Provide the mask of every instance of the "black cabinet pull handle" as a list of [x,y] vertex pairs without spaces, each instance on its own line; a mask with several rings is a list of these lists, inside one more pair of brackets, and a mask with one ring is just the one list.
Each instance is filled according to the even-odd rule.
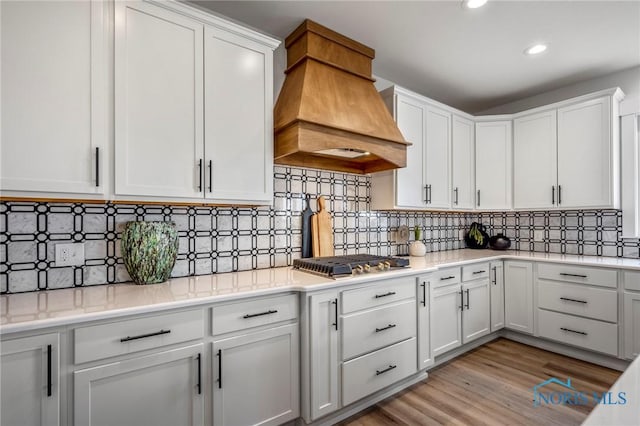
[[432,202],[432,186],[430,183],[428,186],[429,191],[428,192],[429,196],[428,197],[428,203],[431,204]]
[[243,316],[243,319],[245,319],[262,316],[267,315],[274,314],[278,312],[278,310],[269,310],[264,312],[253,314],[247,314]]
[[569,298],[564,297],[560,297],[560,301],[561,300],[578,303],[587,304],[588,302],[586,301]]
[[475,271],[471,274],[475,275],[485,273],[487,272],[484,270],[478,270],[480,271]]
[[453,276],[448,276],[446,277],[441,277],[440,280],[443,281],[453,279],[457,277]]
[[48,345],[47,346],[47,397],[51,397],[52,395],[52,345],[50,344]]
[[563,327],[561,327],[560,330],[567,332],[569,332],[586,336],[588,335],[588,333],[579,331],[577,331]]
[[200,352],[197,356],[197,371],[198,376],[197,387],[197,393],[200,394],[202,393],[201,378],[202,380],[201,361],[201,356]]
[[212,192],[212,160],[209,160],[208,164],[209,176],[209,181],[208,192]]
[[562,189],[561,185],[558,185],[558,205],[560,205],[562,201]]
[[217,380],[218,384],[218,388],[221,389],[222,387],[222,351],[220,348],[217,352],[218,362],[218,378]]
[[463,292],[461,289],[459,292],[461,300],[461,306],[460,304],[459,308],[462,312],[464,309],[464,297]]
[[465,290],[467,298],[467,302],[465,306],[467,309],[468,311],[470,308],[470,290],[468,289]]
[[477,190],[477,206],[479,207],[481,203],[480,192],[480,190]]
[[396,324],[389,324],[388,326],[381,328],[376,328],[375,331],[376,333],[379,332],[386,330],[391,329],[396,327]]
[[335,321],[332,325],[334,326],[336,331],[338,331],[338,300],[337,298],[331,302],[334,304],[335,316]]
[[496,285],[497,285],[497,267],[492,267],[492,269],[494,273],[494,277],[493,284]]
[[552,205],[555,205],[555,186],[552,186]]
[[421,284],[423,295],[423,299],[422,303],[425,308],[426,306],[426,282],[424,282]]
[[100,178],[99,180],[100,172],[99,147],[96,147],[95,152],[95,186],[98,187],[100,186]]
[[397,368],[397,365],[389,365],[388,367],[382,370],[376,370],[376,376],[383,374],[396,368]]
[[577,274],[567,273],[561,273],[558,275],[572,277],[584,278],[588,278],[588,276],[586,275]]
[[202,178],[202,166],[203,161],[204,160],[200,159],[198,161],[198,192],[202,192],[202,183],[203,185]]
[[425,204],[428,204],[428,197],[429,199],[428,192],[428,185],[426,185],[424,186],[425,192],[425,196],[424,200]]
[[457,186],[454,190],[455,198],[454,204],[457,205],[458,205],[458,193],[459,191]]
[[392,291],[391,291],[384,294],[377,294],[376,293],[375,298],[381,298],[389,296],[394,295],[397,293]]
[[141,335],[130,337],[132,336],[128,336],[120,339],[120,342],[125,342],[156,336],[161,335],[168,334],[172,331],[170,330],[166,330],[162,329],[160,331]]

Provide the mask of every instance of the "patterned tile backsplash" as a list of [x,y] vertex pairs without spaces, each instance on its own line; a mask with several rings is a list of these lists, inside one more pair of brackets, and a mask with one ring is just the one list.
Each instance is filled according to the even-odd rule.
[[[276,167],[274,173],[274,203],[272,207],[243,208],[223,207],[193,207],[145,205],[19,202],[0,202],[0,293],[13,293],[130,281],[120,255],[120,236],[125,222],[133,220],[163,220],[176,222],[180,239],[178,259],[172,273],[176,277],[292,265],[292,260],[300,256],[301,238],[301,212],[304,207],[304,194],[310,194],[314,208],[317,195],[324,195],[334,219],[336,254],[367,253],[390,255],[407,253],[407,246],[395,244],[395,232],[400,225],[421,226],[428,251],[454,250],[465,247],[459,235],[475,221],[485,223],[490,235],[500,232],[512,238],[512,248],[519,250],[640,258],[640,241],[621,239],[621,212],[615,210],[542,212],[452,213],[395,211],[390,212],[370,211],[371,178],[364,176],[294,168]],[[62,242],[84,242],[86,262],[82,267],[58,267],[55,263],[55,244]],[[534,242],[534,231],[543,231],[544,242]]]

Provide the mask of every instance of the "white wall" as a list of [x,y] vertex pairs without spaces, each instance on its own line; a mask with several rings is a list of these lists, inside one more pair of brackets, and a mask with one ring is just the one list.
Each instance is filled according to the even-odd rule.
[[620,87],[625,94],[625,98],[621,105],[620,115],[640,112],[640,66],[610,74],[600,77],[576,83],[551,91],[546,92],[486,110],[479,113],[476,115],[484,115],[514,113],[556,102],[597,91],[614,87]]

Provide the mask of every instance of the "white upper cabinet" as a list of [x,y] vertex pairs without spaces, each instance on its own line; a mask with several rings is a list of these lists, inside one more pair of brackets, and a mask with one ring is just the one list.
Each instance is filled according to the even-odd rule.
[[81,193],[90,198],[103,198],[104,189],[107,153],[105,120],[107,111],[104,76],[106,72],[104,9],[107,3],[95,2],[1,1],[0,6],[0,36],[2,43],[0,58],[0,91],[1,95],[0,142],[2,149],[0,169],[0,186],[3,191],[16,191],[2,195],[33,196],[46,191],[52,197],[75,197]]
[[475,204],[477,209],[484,210],[508,210],[512,208],[512,155],[512,126],[511,121],[500,121],[476,122],[476,191]]
[[622,172],[621,186],[622,196],[621,204],[622,212],[622,217],[623,237],[636,238],[640,236],[640,145],[639,141],[640,127],[640,120],[638,114],[630,114],[621,117],[622,162],[621,166]]
[[115,122],[116,136],[115,159],[115,189],[117,195],[202,198],[203,127],[202,123],[203,69],[202,60],[203,28],[202,24],[158,6],[141,2],[116,2],[115,83]]
[[474,148],[475,144],[475,130],[473,121],[461,117],[454,114],[452,118],[452,186],[453,188],[451,204],[453,209],[473,209],[474,205],[475,196],[474,192],[475,158]]
[[514,208],[518,209],[539,208],[551,208],[557,206],[557,162],[556,109],[515,119],[514,124]]
[[273,61],[271,48],[217,28],[207,27],[205,31],[204,53],[205,89],[205,136],[206,198],[222,200],[236,200],[243,199],[267,202],[272,200],[273,166],[273,123],[272,119],[273,99]]
[[446,209],[450,207],[450,192],[451,130],[451,113],[427,104],[425,112],[426,116],[426,131],[424,159],[426,195],[426,201],[427,207],[431,208]]

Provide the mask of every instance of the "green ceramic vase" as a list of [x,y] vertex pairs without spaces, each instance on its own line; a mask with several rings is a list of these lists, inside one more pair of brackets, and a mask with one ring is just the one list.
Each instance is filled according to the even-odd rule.
[[137,284],[150,284],[164,282],[169,278],[177,257],[178,245],[178,235],[174,222],[158,222],[132,221],[126,223],[122,236],[121,243],[122,254],[125,266],[132,280]]

